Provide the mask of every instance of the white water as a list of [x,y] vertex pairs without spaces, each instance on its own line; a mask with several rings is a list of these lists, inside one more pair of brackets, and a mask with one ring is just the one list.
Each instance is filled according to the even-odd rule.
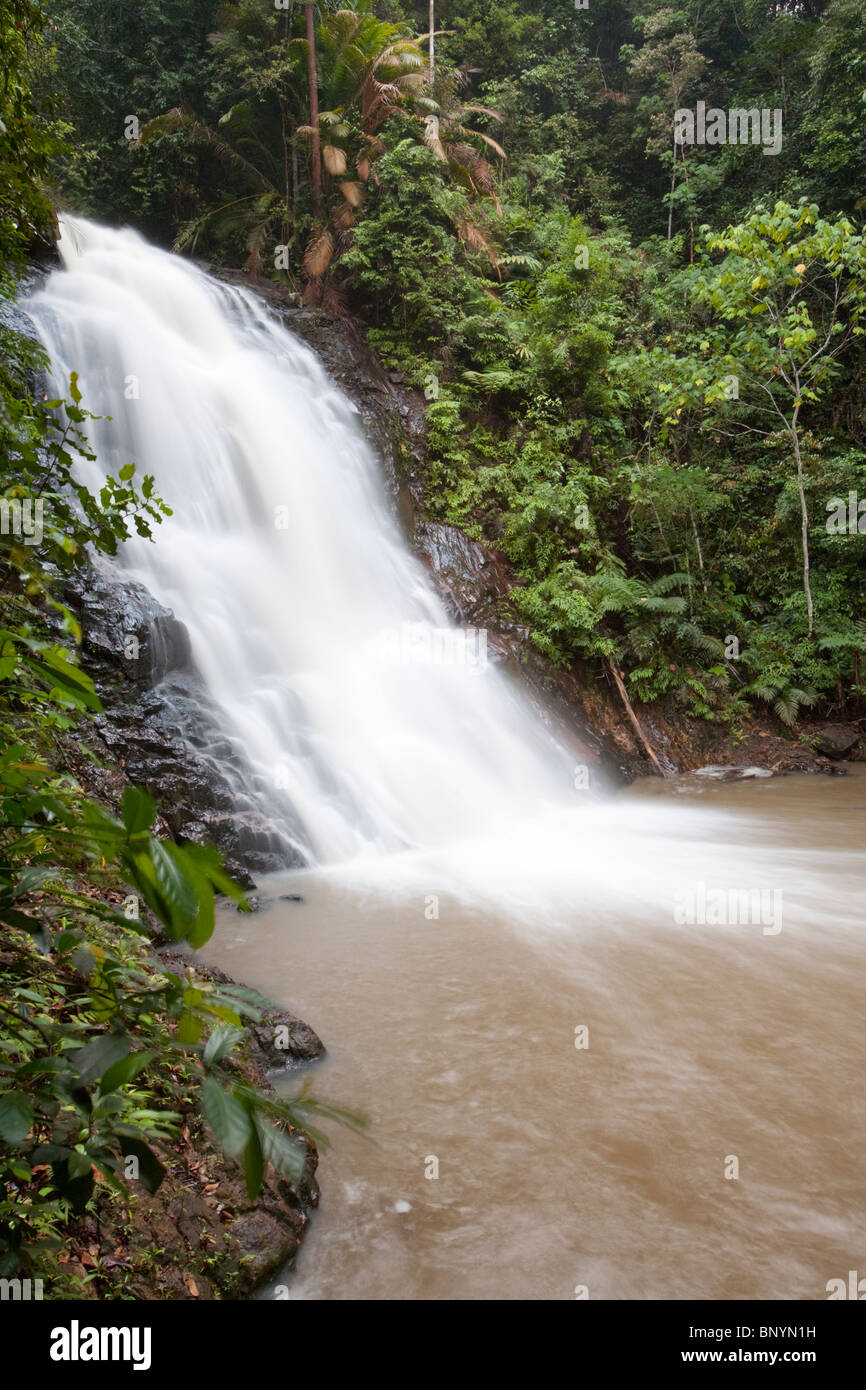
[[89,485],[134,460],[139,478],[150,472],[175,516],[158,530],[156,545],[134,538],[123,550],[127,569],[189,627],[195,661],[266,786],[286,793],[299,814],[315,861],[337,864],[355,856],[501,834],[513,820],[574,798],[570,760],[547,738],[497,671],[480,667],[478,643],[452,629],[419,564],[408,551],[386,506],[377,462],[362,438],[354,407],[330,381],[309,349],[270,317],[255,295],[215,282],[192,265],[148,245],[139,236],[64,217],[60,247],[64,271],[53,274],[27,306],[51,355],[54,391],[62,395],[76,370],[86,409],[109,418],[88,428],[98,464],[81,466]]
[[[302,823],[308,857],[341,882],[409,893],[457,891],[468,904],[496,903],[534,929],[570,928],[574,901],[615,927],[622,907],[643,902],[670,909],[675,888],[698,878],[721,884],[770,890],[791,881],[785,856],[747,838],[734,855],[715,846],[729,837],[726,818],[705,814],[699,825],[670,801],[653,804],[604,802],[575,787],[573,757],[553,741],[522,697],[448,620],[419,562],[410,553],[386,504],[378,462],[364,441],[355,411],[306,346],[271,317],[256,295],[215,281],[189,263],[150,246],[137,235],[64,216],[60,246],[63,270],[52,275],[26,306],[50,353],[56,394],[66,394],[70,372],[77,370],[85,408],[106,418],[87,427],[97,463],[81,462],[82,476],[92,487],[133,460],[175,511],[149,543],[134,536],[123,548],[122,564],[189,627],[194,660],[256,771],[263,807],[278,819],[288,797]],[[813,917],[820,883],[789,900],[788,912]]]
[[[57,395],[78,370],[86,407],[109,416],[90,435],[101,465],[115,471],[133,459],[175,509],[152,545],[133,539],[120,562],[189,627],[195,659],[232,733],[253,760],[268,813],[279,818],[286,794],[300,816],[316,871],[263,884],[270,900],[292,884],[308,901],[241,919],[227,907],[207,954],[308,1018],[332,1049],[322,1078],[334,1099],[367,1110],[378,1149],[342,1135],[325,1161],[323,1209],[302,1257],[293,1297],[572,1297],[576,1283],[592,1285],[592,1297],[822,1297],[827,1279],[862,1263],[864,1224],[858,1205],[862,1117],[862,779],[699,789],[651,783],[622,799],[599,800],[574,787],[572,761],[498,672],[459,660],[477,653],[452,628],[386,508],[381,478],[350,406],[309,352],[248,294],[226,287],[132,235],[63,219],[63,264],[28,305],[53,359]],[[698,883],[784,894],[784,927],[677,923],[674,896]],[[435,633],[454,659],[423,660],[417,649]],[[428,1154],[441,1156],[441,1180],[425,1180]],[[742,1157],[742,1179],[725,1179],[729,1155]],[[575,1050],[574,1028],[589,1025],[589,1050]],[[83,476],[97,486],[100,470],[82,462]]]

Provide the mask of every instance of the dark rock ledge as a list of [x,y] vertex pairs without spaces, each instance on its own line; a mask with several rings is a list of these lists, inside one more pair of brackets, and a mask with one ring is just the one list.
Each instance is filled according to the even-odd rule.
[[91,723],[96,732],[95,749],[122,768],[126,780],[149,790],[159,804],[164,829],[179,841],[213,842],[222,851],[229,872],[247,888],[255,886],[251,875],[305,865],[302,834],[287,800],[280,818],[268,818],[259,808],[266,800],[239,743],[226,733],[224,722],[191,659],[187,628],[140,585],[95,571],[70,585],[64,596],[81,625],[85,667],[93,679],[104,710]]

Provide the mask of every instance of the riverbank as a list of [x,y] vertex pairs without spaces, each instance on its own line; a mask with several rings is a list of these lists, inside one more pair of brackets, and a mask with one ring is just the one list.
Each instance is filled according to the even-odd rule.
[[[165,1177],[154,1194],[131,1182],[126,1197],[102,1188],[90,1212],[71,1221],[64,1234],[64,1247],[58,1259],[63,1286],[52,1280],[51,1297],[86,1299],[243,1299],[295,1258],[319,1199],[316,1148],[310,1139],[294,1131],[295,1141],[306,1148],[304,1180],[295,1184],[267,1170],[259,1196],[250,1200],[242,1168],[221,1151],[188,1094],[187,1077],[194,1059],[163,1071],[163,1099],[181,1118],[179,1133],[161,1148]],[[268,1007],[226,1064],[227,1075],[275,1096],[271,1082],[276,1066],[300,1068],[325,1049],[309,1028],[284,1010]],[[182,974],[190,989],[217,979],[232,984],[229,976],[194,963],[171,950],[156,952],[156,963]],[[265,1040],[284,1028],[291,1040],[281,1054],[274,1053]]]
[[[52,1299],[243,1299],[295,1257],[319,1198],[317,1146],[309,1136],[289,1126],[287,1132],[305,1154],[302,1177],[293,1182],[267,1167],[258,1196],[249,1197],[243,1167],[216,1144],[194,1093],[202,1078],[202,1062],[195,1052],[181,1047],[164,1055],[154,1081],[161,1108],[174,1118],[158,1149],[165,1174],[155,1192],[133,1178],[123,1189],[99,1183],[86,1212],[72,1215],[63,1228],[63,1245],[46,1283]],[[143,987],[159,996],[167,975],[179,979],[186,991],[207,993],[216,986],[228,986],[232,996],[244,995],[243,1037],[219,1064],[228,1082],[238,1081],[276,1099],[276,1077],[296,1074],[324,1055],[324,1043],[306,1023],[257,992],[243,988],[224,971],[204,964],[190,951],[170,944],[154,915],[142,907],[141,917],[151,939],[137,951]],[[89,721],[57,743],[57,766],[110,814],[118,814],[126,780],[124,769],[107,761],[97,728]],[[102,887],[103,903],[121,912],[128,899],[124,884]],[[101,936],[90,943],[94,952],[104,949]],[[94,886],[82,881],[80,891],[91,895]]]

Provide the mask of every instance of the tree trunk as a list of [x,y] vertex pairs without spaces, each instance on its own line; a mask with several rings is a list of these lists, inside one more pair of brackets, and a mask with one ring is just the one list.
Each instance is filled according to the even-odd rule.
[[292,244],[296,245],[297,241],[298,219],[298,202],[300,185],[297,134],[293,132],[291,140],[292,180]]
[[708,587],[704,567],[701,543],[693,511],[689,506],[689,514],[695,539],[701,579],[704,593],[708,593]]
[[429,74],[431,87],[434,79],[434,31],[435,25],[434,20],[435,0],[429,0]]
[[669,199],[669,212],[667,232],[667,242],[670,243],[672,239],[673,201],[673,195],[675,190],[677,146],[675,138],[673,144],[672,178]]
[[312,194],[313,212],[317,219],[322,217],[322,183],[317,72],[314,9],[313,4],[307,3],[305,7],[306,17],[306,31],[308,47],[308,69],[311,137],[312,149]]
[[281,124],[281,137],[283,153],[284,194],[285,210],[285,215],[283,220],[282,237],[284,244],[288,244],[289,234],[289,221],[293,198],[293,192],[290,174],[290,157],[285,105],[281,95],[279,101]]
[[636,714],[629,700],[624,684],[613,660],[608,657],[607,662],[608,668],[613,677],[630,721],[642,746],[660,775],[663,779],[666,775],[639,722]]
[[798,486],[801,508],[801,526],[803,553],[803,580],[808,616],[808,636],[812,638],[814,625],[813,603],[810,582],[810,564],[808,534],[809,517],[804,482],[803,462],[799,437],[798,420],[799,406],[795,406],[791,424],[791,432],[797,464]]

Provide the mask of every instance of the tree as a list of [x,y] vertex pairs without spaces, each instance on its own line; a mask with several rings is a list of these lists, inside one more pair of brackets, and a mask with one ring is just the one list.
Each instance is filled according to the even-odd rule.
[[[378,20],[371,10],[369,0],[357,0],[356,7],[323,14],[311,36],[293,37],[287,17],[281,26],[265,3],[249,7],[223,6],[214,48],[225,68],[227,88],[236,99],[214,124],[208,124],[186,107],[178,107],[149,122],[140,133],[143,144],[180,132],[215,152],[236,184],[235,197],[223,197],[182,229],[175,243],[178,250],[193,246],[203,230],[244,234],[249,252],[248,269],[259,271],[263,246],[278,226],[283,244],[305,236],[304,270],[309,287],[319,285],[335,254],[336,240],[353,226],[371,171],[371,161],[385,149],[376,132],[404,100],[413,81],[423,79],[423,59],[416,42],[407,36],[403,25]],[[309,140],[311,149],[310,205],[313,229],[299,204],[298,143]],[[347,174],[351,159],[356,177]],[[307,22],[313,6],[305,6]],[[324,222],[329,215],[333,231]]]
[[[653,133],[647,143],[647,153],[662,154],[670,139],[671,183],[668,198],[667,241],[672,238],[678,147],[674,135],[673,112],[679,109],[685,93],[704,72],[707,62],[698,49],[694,34],[682,28],[682,16],[671,9],[665,8],[643,20],[645,44],[630,60],[629,75],[653,88],[663,101],[664,109],[655,113],[651,121]],[[682,163],[684,179],[688,181],[685,146],[680,146],[679,152]]]
[[866,307],[866,250],[863,239],[846,217],[831,221],[820,218],[818,207],[802,199],[796,207],[779,200],[771,212],[761,209],[741,223],[707,239],[707,251],[726,253],[720,264],[705,263],[696,272],[692,286],[695,299],[712,307],[725,327],[717,346],[725,371],[706,391],[707,403],[725,399],[725,377],[736,375],[741,400],[749,400],[766,424],[744,427],[768,434],[781,426],[789,439],[796,464],[801,516],[803,579],[809,638],[814,632],[814,609],[810,578],[809,517],[805,486],[801,413],[817,403],[838,372],[840,361],[855,337],[865,333],[860,321]]
[[322,178],[319,123],[318,80],[317,71],[315,25],[312,3],[306,3],[305,8],[308,82],[311,137],[312,183],[312,198],[314,215],[318,220],[322,215]]
[[0,161],[4,175],[0,184],[0,260],[4,265],[17,260],[29,242],[43,236],[53,220],[53,209],[42,188],[42,182],[54,144],[33,92],[32,69],[38,59],[45,16],[40,5],[29,0],[0,0]]

